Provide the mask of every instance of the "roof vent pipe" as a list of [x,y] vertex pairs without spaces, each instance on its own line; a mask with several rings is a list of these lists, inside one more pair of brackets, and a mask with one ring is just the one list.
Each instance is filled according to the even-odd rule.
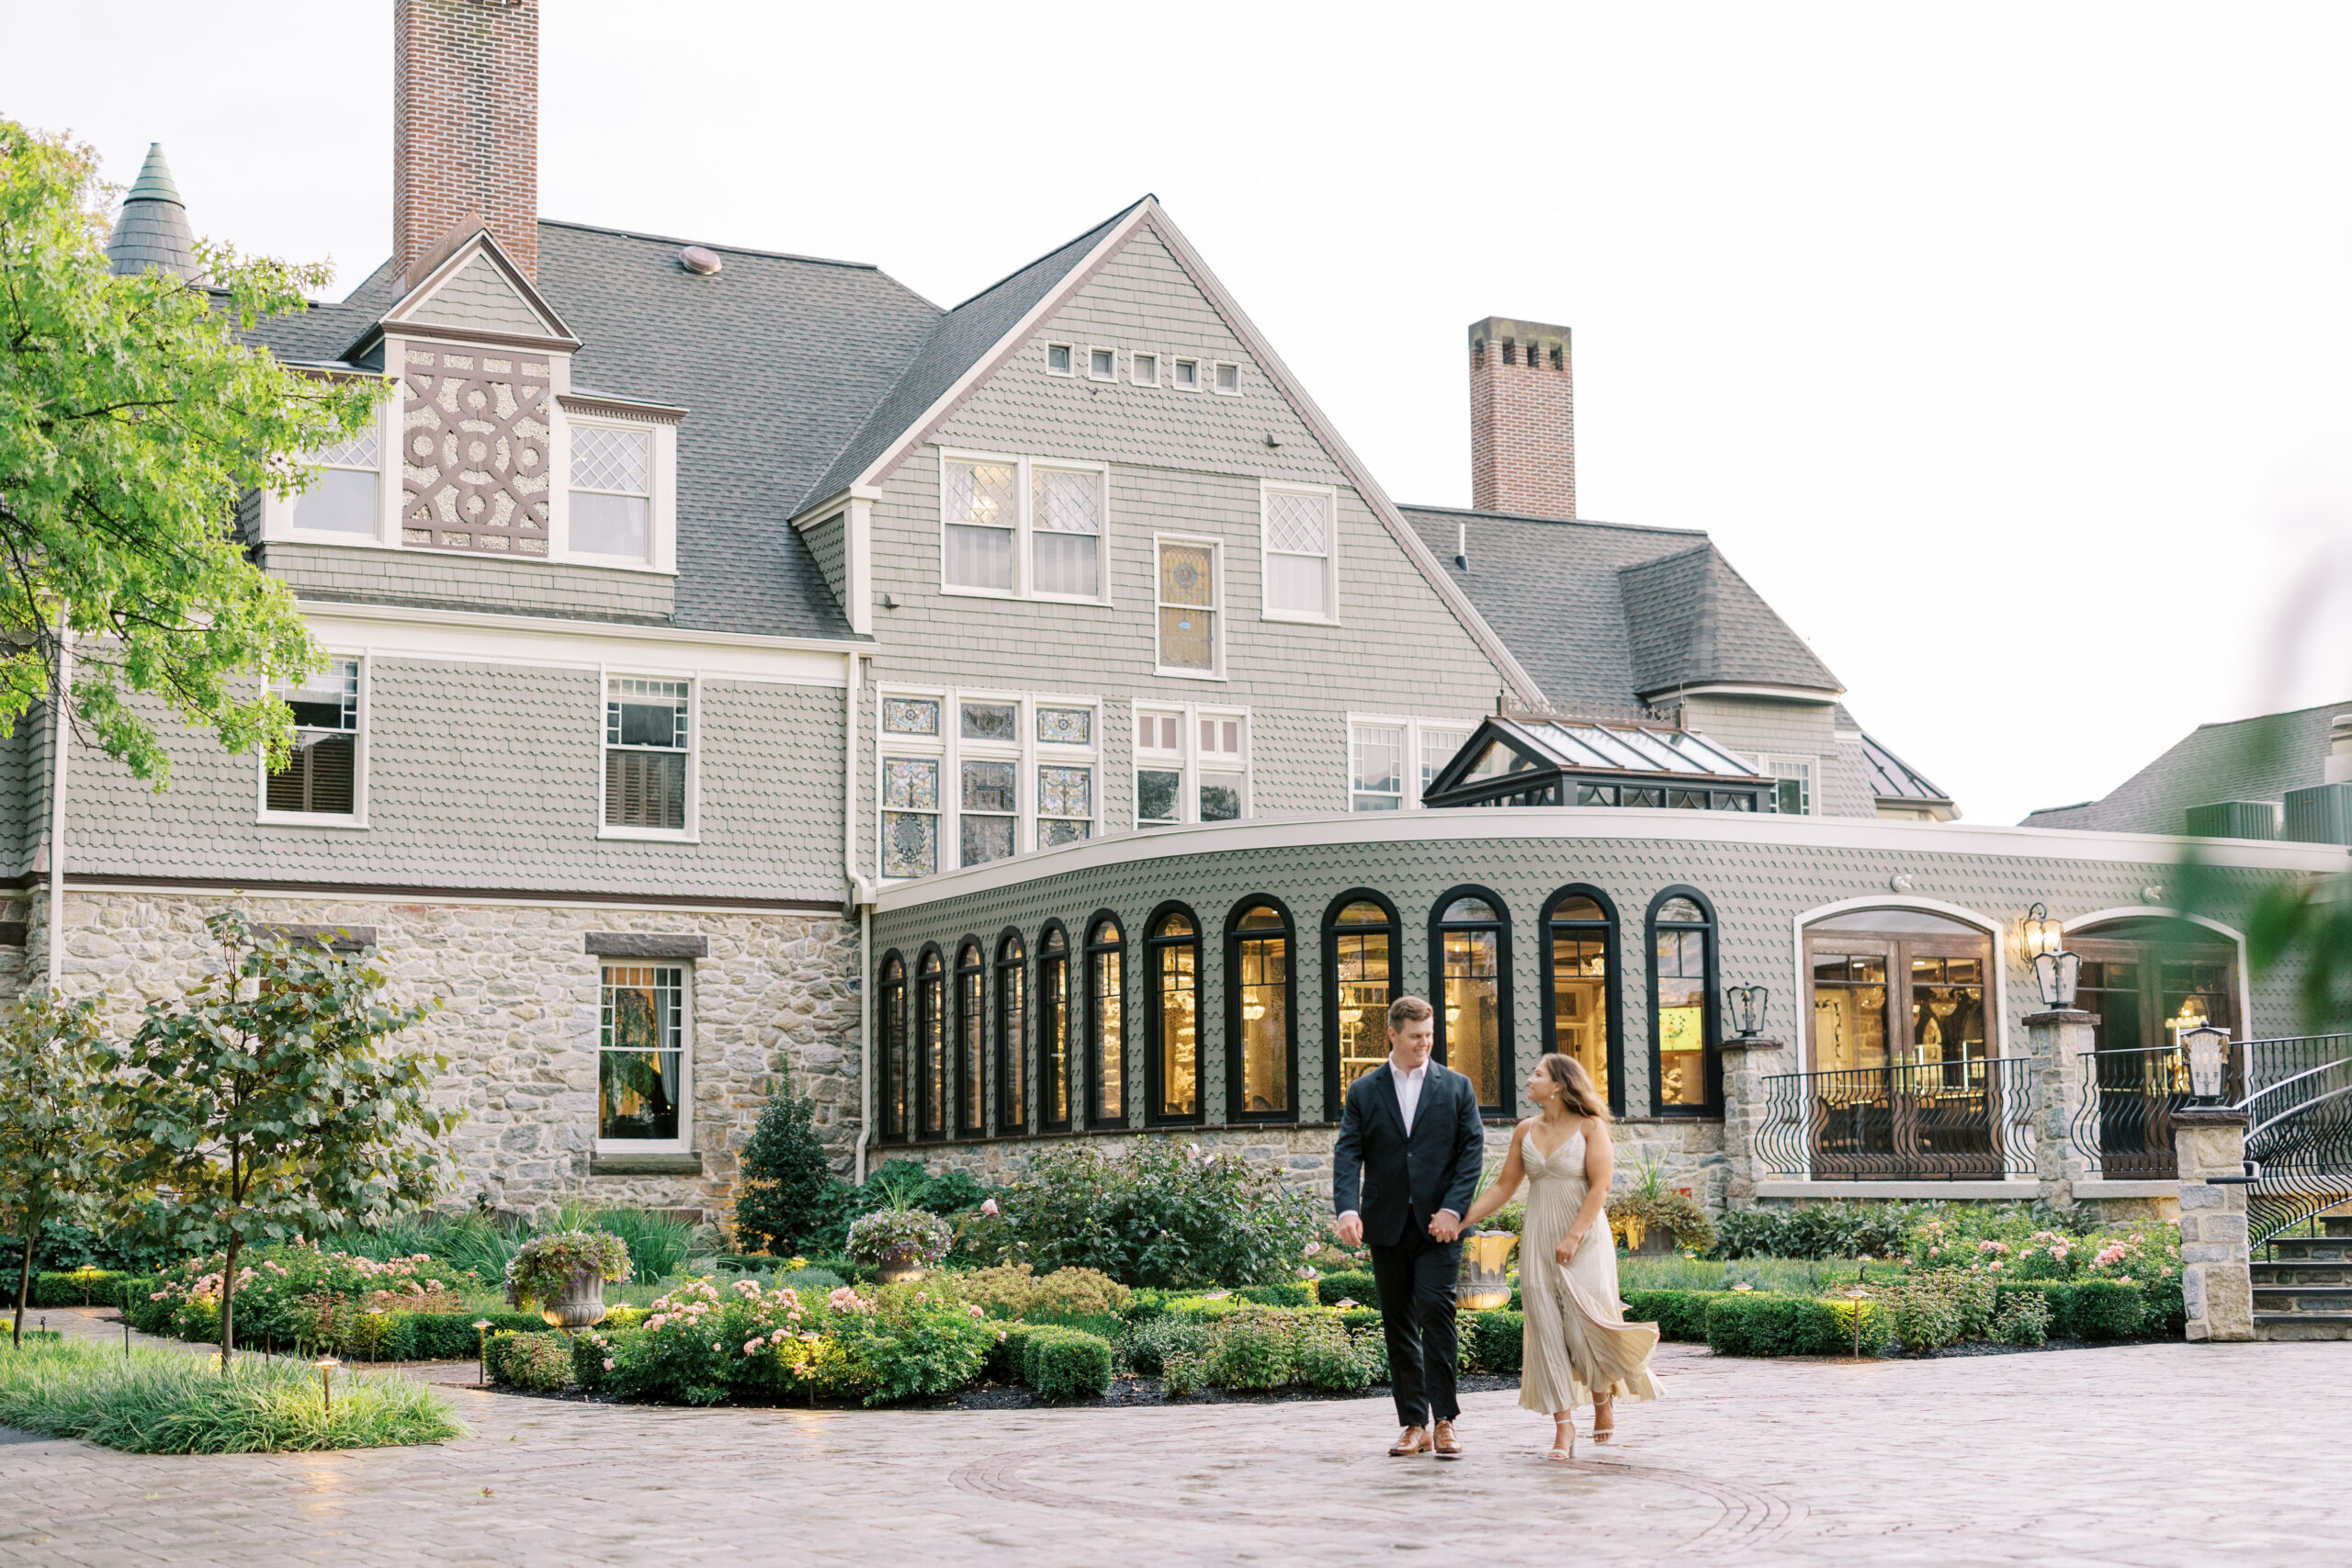
[[679,261],[685,270],[698,276],[711,276],[718,274],[722,270],[723,261],[719,254],[711,249],[699,245],[687,245],[679,252]]
[[1458,570],[1467,570],[1467,561],[1466,520],[1457,524],[1457,552],[1455,558],[1455,563]]

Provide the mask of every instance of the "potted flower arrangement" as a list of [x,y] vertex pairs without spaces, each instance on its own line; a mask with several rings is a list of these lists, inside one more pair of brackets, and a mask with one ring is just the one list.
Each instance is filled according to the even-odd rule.
[[1628,1253],[1666,1252],[1678,1247],[1701,1252],[1713,1245],[1713,1226],[1688,1189],[1667,1189],[1662,1167],[1653,1159],[1642,1163],[1633,1186],[1613,1191],[1605,1209],[1612,1231]]
[[947,1224],[936,1215],[912,1208],[892,1208],[867,1214],[851,1224],[847,1238],[847,1253],[854,1262],[876,1269],[885,1283],[918,1280],[948,1251],[954,1239]]
[[633,1268],[627,1244],[618,1236],[603,1230],[572,1230],[536,1236],[518,1250],[505,1269],[507,1297],[519,1307],[526,1302],[536,1302],[545,1321],[558,1328],[570,1329],[594,1325],[606,1315],[602,1292],[605,1282],[628,1280]]

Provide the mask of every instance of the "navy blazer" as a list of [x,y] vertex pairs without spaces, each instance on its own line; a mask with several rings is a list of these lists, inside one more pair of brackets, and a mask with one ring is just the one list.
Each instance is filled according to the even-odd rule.
[[1441,1209],[1464,1215],[1474,1201],[1484,1163],[1484,1130],[1475,1089],[1467,1077],[1431,1060],[1428,1066],[1409,1138],[1405,1130],[1389,1065],[1385,1063],[1359,1077],[1349,1089],[1334,1151],[1333,1192],[1334,1213],[1358,1212],[1370,1246],[1396,1246],[1409,1226],[1419,1232]]

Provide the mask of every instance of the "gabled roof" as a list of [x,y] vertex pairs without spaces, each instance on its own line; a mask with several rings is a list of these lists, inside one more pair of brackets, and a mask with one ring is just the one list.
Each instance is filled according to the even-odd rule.
[[171,175],[160,143],[152,143],[140,174],[127,196],[107,247],[112,273],[130,276],[153,269],[172,272],[191,282],[201,281],[193,249],[194,238],[182,199]]
[[423,265],[419,281],[345,351],[345,358],[356,358],[369,351],[385,332],[405,328],[454,330],[479,336],[538,344],[552,349],[571,350],[579,342],[562,318],[514,262],[486,228],[454,231]]
[[2180,834],[2188,807],[2231,801],[2282,802],[2287,791],[2323,784],[2333,716],[2352,711],[2352,700],[2238,720],[2201,725],[2101,799],[2031,812],[2021,826]]
[[1923,805],[1951,806],[1949,795],[1866,733],[1860,739],[1873,795],[1882,800],[1902,799],[1917,801]]

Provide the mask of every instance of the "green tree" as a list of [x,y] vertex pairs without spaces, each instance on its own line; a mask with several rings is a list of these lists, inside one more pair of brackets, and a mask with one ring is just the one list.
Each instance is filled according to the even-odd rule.
[[100,999],[88,998],[67,1001],[41,995],[26,998],[0,1015],[0,1214],[23,1239],[12,1338],[20,1347],[42,1226],[52,1219],[85,1224],[99,1217],[108,1197],[119,1190],[112,1174],[119,1162],[103,1121],[90,1114],[112,1057],[98,1019]]
[[300,376],[242,340],[261,320],[302,310],[304,290],[324,286],[327,268],[240,257],[227,246],[198,244],[207,287],[196,289],[171,273],[115,276],[105,254],[107,194],[91,152],[0,118],[0,733],[10,733],[32,704],[52,693],[68,636],[73,643],[72,711],[106,750],[160,789],[168,783],[169,757],[134,695],[148,696],[235,752],[258,747],[281,766],[293,740],[290,713],[267,687],[324,662],[286,589],[248,560],[232,527],[239,497],[256,488],[293,494],[316,478],[292,456],[329,444],[370,421],[383,393],[380,382]]
[[768,1102],[744,1150],[733,1213],[739,1246],[757,1245],[776,1256],[786,1256],[805,1247],[840,1217],[849,1190],[833,1177],[829,1157],[814,1128],[812,1101],[786,1087]]
[[380,998],[386,976],[361,960],[256,933],[241,914],[224,910],[207,920],[222,953],[219,969],[189,989],[179,1006],[153,1003],[105,1092],[133,1149],[123,1172],[132,1184],[160,1193],[159,1219],[172,1240],[200,1255],[225,1249],[220,1327],[223,1368],[232,1356],[234,1293],[243,1247],[373,1224],[427,1205],[444,1184],[447,1163],[437,1144],[462,1118],[430,1104],[429,1086],[447,1058],[378,1049],[438,1005],[391,1005]]

